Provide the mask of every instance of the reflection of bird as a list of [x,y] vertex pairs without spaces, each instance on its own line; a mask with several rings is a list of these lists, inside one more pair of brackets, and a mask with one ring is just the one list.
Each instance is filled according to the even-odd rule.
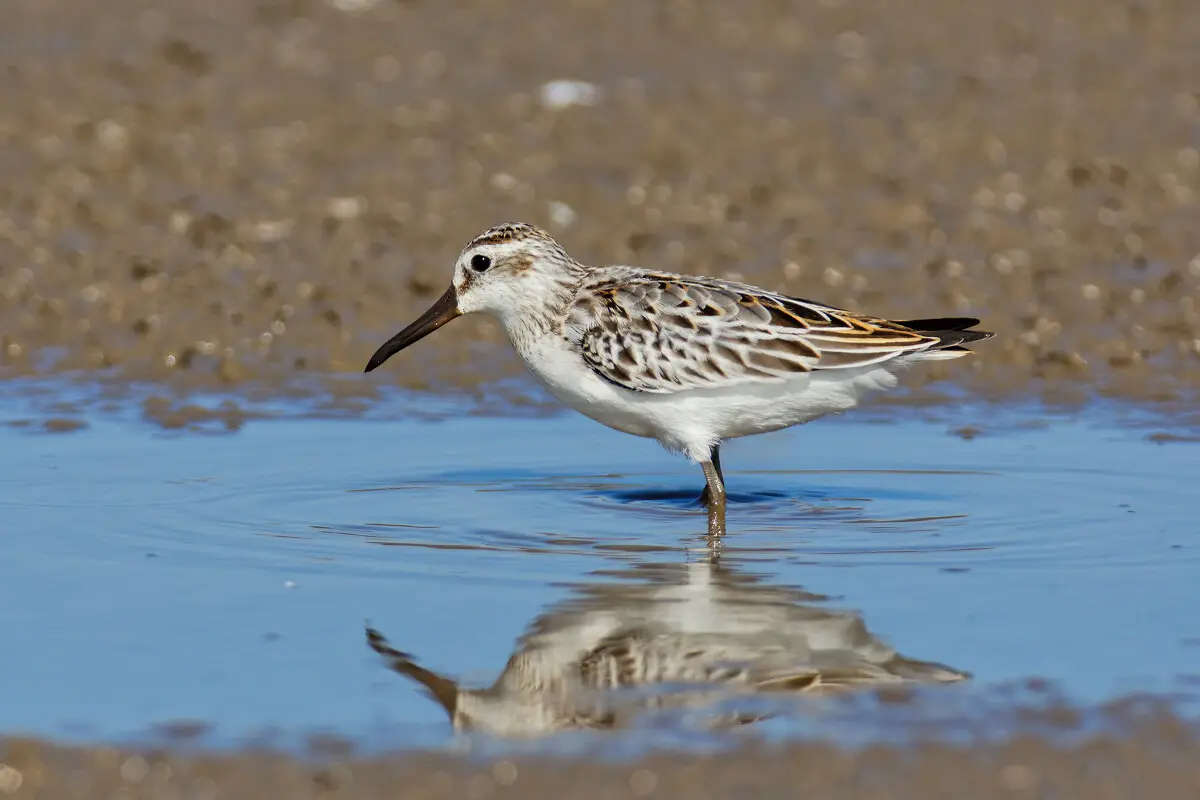
[[[500,736],[529,736],[570,729],[622,727],[648,709],[666,707],[704,710],[717,701],[774,692],[791,694],[899,684],[959,681],[969,676],[943,665],[904,658],[868,632],[857,613],[813,606],[820,597],[792,589],[762,585],[755,577],[737,574],[708,560],[695,565],[645,565],[641,582],[580,586],[578,594],[538,618],[523,637],[500,677],[489,687],[472,691],[417,664],[412,656],[394,649],[378,631],[367,629],[368,642],[395,671],[423,685],[450,716],[455,730],[479,730]],[[763,714],[736,710],[709,720],[715,726],[753,722]]]
[[703,465],[710,510],[723,511],[725,492],[718,453],[721,440],[778,430],[834,412],[853,408],[865,392],[894,387],[898,369],[918,361],[956,358],[968,354],[965,345],[993,334],[968,330],[979,322],[970,318],[941,318],[896,322],[863,315],[737,283],[621,266],[591,267],[574,260],[548,233],[521,223],[497,226],[476,237],[460,252],[449,289],[426,313],[379,348],[369,361],[366,372],[461,314],[484,312],[497,318],[526,366],[549,391],[567,405],[614,429],[656,440]]

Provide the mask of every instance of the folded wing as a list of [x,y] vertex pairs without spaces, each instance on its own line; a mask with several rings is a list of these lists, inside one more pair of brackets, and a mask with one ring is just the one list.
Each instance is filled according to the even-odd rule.
[[[631,390],[653,393],[670,393],[689,389],[714,388],[750,382],[780,381],[813,371],[858,368],[984,336],[946,336],[947,330],[926,334],[901,324],[866,316],[733,283],[675,275],[631,272],[599,276],[581,290],[568,316],[568,335],[578,344],[589,367],[606,380]],[[974,320],[929,320],[938,323],[970,325]]]

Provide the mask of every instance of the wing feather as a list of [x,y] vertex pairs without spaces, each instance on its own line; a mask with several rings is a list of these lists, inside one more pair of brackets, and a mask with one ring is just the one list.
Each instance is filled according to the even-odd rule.
[[779,381],[816,370],[845,369],[871,365],[936,346],[940,340],[891,321],[870,317],[736,283],[662,273],[647,273],[628,268],[607,268],[582,287],[568,315],[568,336],[578,345],[588,366],[604,379],[628,389],[652,393],[668,393],[748,382]]

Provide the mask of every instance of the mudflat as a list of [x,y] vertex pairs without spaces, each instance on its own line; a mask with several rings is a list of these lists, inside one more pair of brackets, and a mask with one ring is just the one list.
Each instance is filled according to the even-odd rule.
[[850,751],[816,742],[776,747],[753,746],[721,755],[653,754],[633,762],[598,763],[577,759],[550,759],[524,756],[468,759],[441,754],[359,755],[333,750],[308,759],[264,751],[190,755],[168,750],[140,751],[117,748],[70,748],[29,740],[0,741],[0,792],[16,798],[124,797],[149,799],[186,797],[218,798],[307,797],[338,798],[639,798],[848,798],[979,798],[983,800],[1053,796],[1173,800],[1194,797],[1200,785],[1200,743],[1194,733],[1167,717],[1138,725],[1128,738],[1099,735],[1074,745],[1053,744],[1035,735],[971,747],[932,743],[904,748],[876,746]]
[[1100,395],[1155,401],[1192,400],[1200,381],[1200,229],[1195,225],[1200,176],[1199,18],[1189,0],[1134,5],[1083,0],[889,3],[547,2],[472,0],[451,5],[403,0],[217,0],[211,3],[62,0],[10,0],[0,47],[5,86],[0,118],[0,370],[5,376],[62,374],[168,383],[181,390],[298,387],[356,396],[390,381],[411,388],[476,386],[520,372],[497,327],[479,319],[455,324],[367,382],[350,378],[380,342],[424,309],[445,288],[455,254],[471,236],[499,221],[519,219],[546,227],[578,258],[733,278],[881,316],[979,315],[999,335],[973,363],[915,370],[906,381],[914,391],[950,376],[979,396],[1077,400]]

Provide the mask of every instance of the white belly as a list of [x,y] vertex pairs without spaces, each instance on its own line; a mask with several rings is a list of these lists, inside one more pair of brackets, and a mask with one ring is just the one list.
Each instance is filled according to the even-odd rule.
[[688,390],[670,394],[656,394],[631,391],[612,384],[596,375],[564,341],[540,342],[520,354],[530,372],[553,395],[568,406],[609,427],[638,436],[654,438],[671,450],[681,452],[696,461],[708,459],[712,446],[721,440],[780,430],[830,413],[852,409],[864,393],[891,388],[898,382],[891,370],[879,366],[858,371],[842,370],[796,376],[793,380],[774,382],[749,382],[720,388]]

